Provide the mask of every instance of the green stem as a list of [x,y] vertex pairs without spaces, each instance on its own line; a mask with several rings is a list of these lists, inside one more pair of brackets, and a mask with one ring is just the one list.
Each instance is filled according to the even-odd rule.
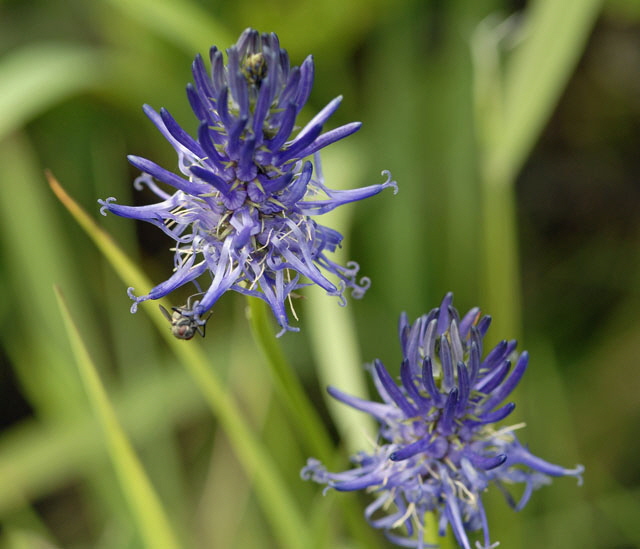
[[304,443],[308,451],[330,466],[335,459],[335,452],[326,428],[306,394],[304,389],[284,355],[278,341],[274,335],[274,329],[269,320],[268,307],[261,299],[253,297],[248,297],[250,316],[250,323],[252,334],[270,369],[275,385],[276,390],[290,413],[295,427]]
[[[309,547],[308,530],[298,504],[294,501],[271,456],[255,437],[234,400],[211,369],[199,347],[185,344],[171,336],[171,343],[177,353],[181,356],[181,360],[201,391],[214,414],[223,426],[227,435],[247,473],[255,482],[257,496],[266,515],[270,520],[279,541],[279,546],[295,549],[305,549]],[[163,322],[163,332],[168,332]]]
[[[521,25],[511,18],[496,26],[486,23],[480,24],[471,42],[474,65],[475,111],[480,153],[480,171],[483,199],[483,304],[496,320],[490,337],[497,339],[521,333],[521,306],[516,204],[514,186],[516,177],[539,136],[576,64],[602,5],[602,0],[568,0],[562,3],[541,0],[528,7]],[[505,38],[523,38],[516,48],[511,51]]]
[[122,427],[83,340],[59,289],[55,287],[56,295],[68,336],[89,401],[101,426],[106,447],[109,453],[123,492],[140,532],[141,537],[146,547],[151,548],[161,547],[169,549],[176,549],[182,546],[174,533],[167,514],[158,496]]
[[[186,344],[172,336],[166,325],[166,320],[156,308],[142,305],[146,312],[151,312],[150,317],[167,343],[173,350],[202,393],[211,410],[224,429],[238,457],[249,477],[254,479],[256,494],[262,508],[274,531],[279,547],[291,549],[306,549],[312,545],[307,525],[300,510],[271,456],[251,430],[238,405],[215,373],[201,347],[193,342]],[[139,288],[150,288],[151,284],[130,259],[93,220],[62,188],[51,174],[47,174],[51,188],[111,264],[118,275],[127,285]],[[171,307],[167,301],[159,300],[166,307]]]
[[[254,338],[265,358],[275,383],[276,390],[291,415],[292,422],[306,447],[330,468],[339,465],[338,455],[335,451],[325,425],[320,418],[283,353],[278,341],[274,336],[274,329],[271,322],[268,306],[260,298],[248,297],[251,330]],[[357,501],[353,498],[338,497],[337,500],[344,514],[344,518],[353,536],[361,542],[362,546],[371,549],[379,547],[379,542],[365,521]]]
[[510,184],[499,184],[494,181],[486,181],[482,188],[483,208],[483,256],[484,262],[482,304],[484,310],[491,314],[493,321],[489,339],[497,341],[507,338],[519,338],[521,334],[521,296],[516,205],[514,187]]

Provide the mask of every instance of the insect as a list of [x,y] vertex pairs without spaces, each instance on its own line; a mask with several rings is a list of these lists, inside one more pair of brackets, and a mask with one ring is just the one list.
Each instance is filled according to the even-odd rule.
[[172,334],[178,339],[191,340],[197,332],[201,337],[205,337],[205,331],[206,323],[211,315],[207,319],[203,321],[196,319],[194,315],[189,315],[185,313],[192,311],[191,299],[195,296],[190,296],[186,305],[182,307],[172,307],[172,314],[163,306],[159,305],[161,311],[166,318],[170,321]]

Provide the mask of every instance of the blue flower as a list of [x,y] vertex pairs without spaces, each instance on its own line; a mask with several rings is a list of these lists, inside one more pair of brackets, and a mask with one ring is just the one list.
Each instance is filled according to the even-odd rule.
[[[383,529],[390,540],[403,547],[423,548],[430,546],[425,540],[425,515],[430,512],[436,514],[440,536],[444,536],[449,524],[461,548],[471,549],[467,532],[482,530],[483,543],[477,547],[492,548],[481,494],[492,484],[502,491],[513,508],[520,511],[527,503],[534,489],[550,482],[550,477],[573,476],[581,482],[582,466],[566,469],[540,459],[520,443],[514,432],[520,425],[498,428],[493,425],[507,417],[516,406],[511,402],[502,404],[519,382],[527,367],[528,353],[515,354],[516,341],[502,341],[482,358],[484,336],[490,324],[490,316],[481,316],[478,308],[471,309],[462,319],[452,305],[453,295],[448,293],[440,306],[410,325],[405,314],[400,317],[399,332],[403,356],[399,387],[379,360],[374,361],[371,373],[383,403],[363,400],[329,387],[332,396],[352,407],[372,415],[380,424],[379,439],[372,451],[359,453],[352,458],[355,468],[339,473],[329,473],[319,461],[310,458],[301,475],[340,491],[368,490],[376,499],[366,508],[365,515],[372,526]],[[523,485],[519,501],[513,498],[506,487],[515,484]]]
[[[141,301],[160,298],[191,281],[197,288],[190,305],[175,310],[195,326],[207,322],[202,317],[228,289],[260,298],[268,302],[282,330],[296,330],[289,325],[285,304],[303,285],[316,284],[345,304],[344,290],[350,287],[353,297],[361,297],[371,282],[366,278],[357,279],[359,267],[352,261],[343,266],[328,257],[341,245],[342,234],[317,223],[313,218],[339,206],[375,195],[387,187],[398,188],[388,172],[386,182],[353,190],[333,190],[325,186],[318,151],[358,130],[361,123],[350,123],[323,133],[323,126],[340,105],[341,97],[334,99],[298,132],[295,120],[308,99],[314,79],[314,65],[311,55],[299,66],[290,67],[287,51],[280,48],[277,36],[247,29],[227,52],[227,65],[216,46],[210,50],[211,70],[209,74],[201,57],[197,56],[192,66],[195,86],[187,86],[187,96],[200,125],[195,139],[186,132],[164,108],[159,113],[147,105],[143,110],[177,152],[180,176],[138,156],[129,156],[130,163],[144,173],[134,182],[138,189],[145,185],[161,199],[158,203],[139,207],[118,205],[113,197],[100,201],[101,211],[153,223],[175,241],[174,273],[146,295],[136,297],[129,288],[133,313]],[[154,180],[173,188],[169,192],[156,184]]]

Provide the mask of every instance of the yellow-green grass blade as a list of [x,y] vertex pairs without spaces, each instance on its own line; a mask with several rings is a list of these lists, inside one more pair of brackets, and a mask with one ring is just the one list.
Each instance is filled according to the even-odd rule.
[[14,511],[7,516],[3,517],[0,528],[3,534],[0,538],[0,548],[13,549],[18,549],[19,547],[34,548],[52,548],[54,538],[48,527],[31,504],[23,498],[18,498],[19,502]]
[[3,549],[58,549],[58,546],[54,544],[36,532],[18,528],[7,528],[4,534],[0,539],[0,546]]
[[[25,502],[40,498],[66,485],[81,475],[89,474],[93,464],[97,461],[102,450],[99,446],[100,436],[95,419],[87,415],[77,415],[64,421],[52,421],[45,424],[34,419],[24,420],[21,424],[4,431],[0,444],[0,516],[4,520],[23,506]],[[182,424],[187,420],[201,414],[205,407],[190,377],[181,370],[172,370],[163,376],[147,375],[119,391],[113,398],[116,410],[132,440],[138,445],[144,446],[167,427],[161,423],[169,423],[171,427]]]
[[[212,369],[201,347],[193,341],[184,342],[172,336],[165,319],[158,310],[153,307],[154,313],[150,317],[188,372],[197,384],[210,408],[222,425],[247,473],[255,479],[256,492],[266,517],[270,522],[282,548],[301,549],[309,546],[308,530],[298,504],[294,500],[272,458],[252,432],[238,406]],[[64,190],[51,174],[47,174],[52,189],[64,205],[104,255],[126,285],[142,289],[150,288],[151,284],[114,242]],[[141,309],[152,311],[148,303],[143,303]],[[171,308],[167,300],[157,300],[166,307]]]
[[101,426],[106,445],[126,499],[135,518],[141,537],[148,548],[159,548],[172,549],[180,547],[166,514],[159,499],[117,417],[86,347],[68,309],[60,290],[56,288],[56,295],[72,349],[76,359],[81,378],[91,405]]
[[108,3],[121,12],[134,19],[140,24],[153,30],[166,39],[179,47],[190,55],[196,52],[201,52],[215,42],[222,50],[236,41],[223,25],[217,22],[210,12],[194,2],[187,0],[108,0]]
[[0,81],[2,88],[0,95],[0,139],[59,101],[76,93],[95,86],[104,75],[104,58],[102,54],[85,46],[59,43],[42,43],[25,46],[6,55],[0,63]]
[[250,323],[253,336],[264,356],[266,361],[269,366],[277,388],[284,403],[292,415],[292,420],[307,450],[323,460],[332,460],[334,453],[332,444],[326,429],[283,353],[278,340],[274,337],[267,304],[258,298],[248,297]]
[[[484,168],[493,184],[511,184],[551,114],[583,50],[590,32],[602,7],[603,0],[570,0],[560,3],[549,0],[539,0],[530,4],[525,13],[521,27],[513,31],[521,34],[521,40],[508,58],[503,74],[494,84],[501,80],[502,87],[501,100],[493,105],[491,116],[495,121],[483,130],[491,132],[483,136],[487,147]],[[484,96],[483,101],[491,101],[490,97]]]
[[[561,3],[550,0],[539,0],[530,4],[520,20],[511,19],[492,28],[489,24],[481,24],[472,43],[475,74],[475,101],[483,197],[483,272],[482,293],[486,296],[485,304],[495,320],[490,338],[517,337],[521,326],[520,281],[517,241],[517,217],[514,186],[516,177],[553,110],[577,62],[602,5],[602,0],[568,0]],[[502,46],[505,38],[518,44],[511,51],[505,52]]]
[[[311,349],[314,356],[318,378],[323,387],[332,385],[344,392],[364,398],[368,398],[367,376],[360,356],[353,310],[359,303],[355,301],[342,308],[335,297],[327,297],[319,287],[311,286],[306,290],[305,320],[310,327],[309,334]],[[371,417],[336,400],[323,391],[326,405],[335,423],[343,444],[350,454],[367,447],[375,437],[376,425]],[[328,149],[323,158],[323,174],[335,189],[349,189],[354,182],[363,178],[364,167],[359,151],[346,141],[342,149]],[[345,235],[345,241],[340,249],[335,252],[335,261],[345,264],[352,259],[350,232],[356,208],[352,204],[338,208],[323,215],[323,223]],[[388,188],[378,200],[388,200],[390,205],[397,199]]]

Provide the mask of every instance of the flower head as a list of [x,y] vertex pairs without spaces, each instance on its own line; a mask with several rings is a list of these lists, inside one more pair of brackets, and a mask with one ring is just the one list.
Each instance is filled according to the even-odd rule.
[[[437,516],[440,536],[444,536],[449,524],[460,546],[471,549],[467,531],[483,530],[483,548],[492,547],[481,494],[492,483],[502,490],[511,506],[519,511],[528,502],[533,490],[550,481],[549,476],[575,476],[581,483],[582,466],[566,469],[538,458],[520,443],[513,431],[519,426],[496,428],[493,424],[507,417],[516,406],[512,403],[502,404],[519,382],[528,365],[528,352],[515,356],[516,341],[502,341],[483,357],[482,341],[490,323],[490,316],[480,316],[480,309],[474,308],[461,318],[452,304],[453,294],[447,294],[440,307],[419,318],[411,326],[404,314],[400,317],[399,332],[403,356],[399,387],[379,360],[375,360],[371,373],[383,403],[366,401],[330,388],[330,395],[352,407],[372,415],[380,423],[379,440],[372,452],[361,452],[352,458],[356,468],[340,473],[329,473],[316,459],[310,459],[302,472],[303,478],[311,479],[340,491],[368,490],[377,498],[366,508],[365,515],[372,526],[383,529],[390,540],[404,547],[425,548],[425,514],[431,512]],[[506,485],[523,484],[522,494],[517,502],[507,491]]]
[[[277,36],[247,29],[227,52],[227,64],[216,46],[210,50],[211,73],[198,55],[193,64],[194,85],[187,86],[187,96],[200,125],[195,139],[184,130],[164,108],[159,113],[147,105],[143,110],[177,152],[180,176],[151,161],[130,155],[129,162],[144,173],[135,182],[137,189],[145,185],[161,199],[155,204],[138,207],[118,205],[113,197],[100,201],[102,211],[153,223],[175,241],[174,273],[144,296],[132,296],[132,313],[141,301],[159,298],[192,281],[198,290],[191,306],[178,309],[191,323],[205,323],[201,318],[228,289],[261,298],[270,305],[282,330],[291,330],[284,304],[294,291],[313,282],[344,302],[344,290],[350,288],[354,297],[361,297],[370,284],[368,278],[357,279],[359,266],[352,261],[343,267],[328,257],[341,244],[342,234],[319,224],[312,218],[344,204],[364,199],[396,185],[388,173],[384,183],[353,190],[332,190],[325,186],[317,151],[357,131],[361,123],[351,123],[323,133],[323,126],[340,105],[341,97],[334,99],[298,132],[295,121],[310,95],[315,71],[311,55],[299,66],[290,67],[287,51],[280,48]],[[173,188],[168,191],[155,184],[154,179]],[[205,278],[209,287],[200,289]]]

